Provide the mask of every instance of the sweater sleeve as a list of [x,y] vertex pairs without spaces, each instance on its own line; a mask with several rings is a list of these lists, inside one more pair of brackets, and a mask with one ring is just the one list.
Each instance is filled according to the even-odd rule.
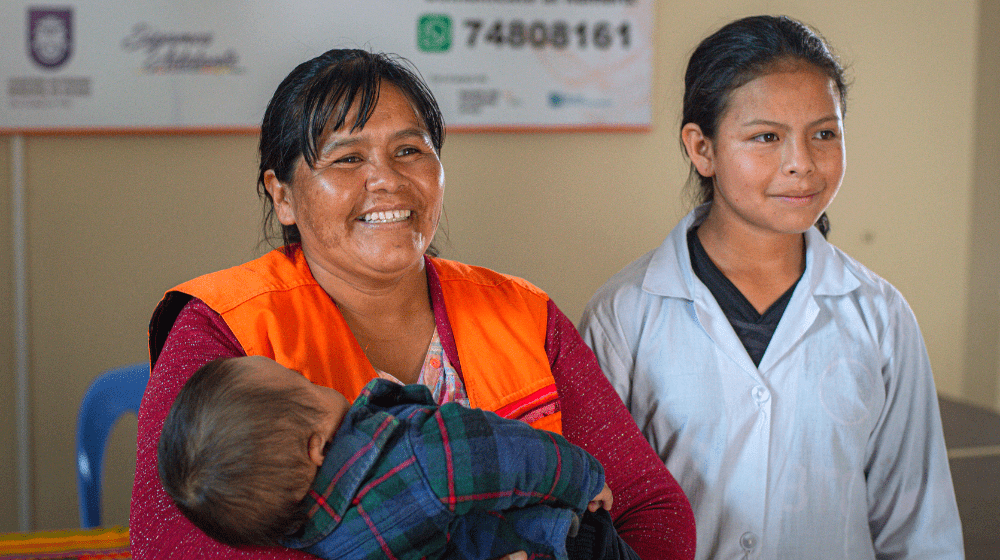
[[441,406],[410,427],[411,442],[435,493],[453,514],[461,516],[474,511],[499,511],[541,504],[570,508],[581,514],[604,485],[603,470],[595,458],[578,446],[570,444],[562,435],[533,428],[524,422],[505,419],[492,412],[467,408],[454,402]]
[[221,317],[199,300],[192,300],[184,308],[175,321],[153,370],[143,398],[138,417],[136,470],[131,502],[129,525],[132,555],[136,560],[201,558],[252,559],[309,559],[313,556],[278,547],[235,549],[214,541],[192,525],[180,512],[164,490],[158,477],[157,462],[157,447],[164,420],[182,386],[198,367],[216,358],[242,356],[245,352]]
[[693,512],[687,499],[679,485],[648,444],[624,405],[601,371],[593,352],[585,344],[570,320],[550,300],[547,332],[546,349],[560,397],[563,420],[563,434],[569,441],[582,447],[598,459],[605,468],[606,481],[614,496],[612,516],[620,536],[644,559],[690,559],[694,557],[696,536]]

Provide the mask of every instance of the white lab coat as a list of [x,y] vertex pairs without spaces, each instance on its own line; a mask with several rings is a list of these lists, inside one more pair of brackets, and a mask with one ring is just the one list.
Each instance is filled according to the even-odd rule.
[[812,227],[806,234],[806,268],[758,367],[753,363],[712,294],[693,272],[685,235],[705,206],[686,216],[659,247],[624,268],[596,293],[583,314],[580,331],[644,434],[686,492],[697,518],[697,559],[961,559],[965,554],[928,355],[914,316],[901,294],[891,285],[829,243]]

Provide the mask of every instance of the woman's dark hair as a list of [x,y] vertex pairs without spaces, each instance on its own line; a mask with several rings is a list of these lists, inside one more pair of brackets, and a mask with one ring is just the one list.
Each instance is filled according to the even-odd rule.
[[[802,23],[785,16],[751,16],[731,22],[702,41],[692,53],[686,70],[681,129],[688,123],[697,124],[706,138],[714,139],[720,122],[728,107],[730,95],[734,90],[786,63],[804,62],[810,64],[826,74],[835,84],[838,91],[842,114],[846,114],[847,84],[844,69],[824,38],[816,31]],[[691,184],[697,178],[696,203],[710,202],[714,195],[714,178],[701,176],[692,163],[690,174]],[[824,212],[816,224],[825,235],[828,228],[828,221]]]
[[256,384],[246,378],[247,366],[234,359],[217,359],[202,367],[186,382],[166,418],[158,445],[158,473],[165,490],[188,520],[211,538],[231,546],[275,545],[303,524],[306,518],[301,502],[303,490],[311,485],[316,470],[306,455],[307,441],[322,411],[309,403],[309,395],[297,388],[282,388]]
[[[265,187],[264,177],[267,170],[273,170],[278,180],[284,183],[290,182],[300,155],[310,168],[314,166],[324,132],[349,126],[351,131],[363,129],[371,116],[379,99],[380,88],[383,83],[392,84],[406,96],[424,122],[434,148],[439,155],[444,141],[445,132],[442,114],[431,92],[410,62],[396,55],[370,52],[358,49],[334,49],[298,65],[279,85],[268,105],[262,121],[259,146],[260,163],[257,184],[258,193],[264,200],[263,234],[266,241],[273,238],[275,212],[273,199]],[[300,234],[296,225],[281,225],[282,245],[301,242]],[[353,123],[347,123],[348,112],[356,102],[359,107]]]

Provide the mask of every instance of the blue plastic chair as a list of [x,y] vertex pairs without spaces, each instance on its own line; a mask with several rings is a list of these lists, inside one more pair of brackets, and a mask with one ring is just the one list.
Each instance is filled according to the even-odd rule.
[[149,364],[144,362],[125,366],[104,372],[93,381],[83,398],[78,417],[76,441],[80,518],[82,528],[100,527],[103,461],[107,440],[117,420],[126,413],[130,412],[137,415],[141,400],[150,376]]

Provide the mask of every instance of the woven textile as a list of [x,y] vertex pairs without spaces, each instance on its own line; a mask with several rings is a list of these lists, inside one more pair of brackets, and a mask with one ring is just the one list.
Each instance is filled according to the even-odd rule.
[[29,533],[15,533],[0,535],[0,560],[70,559],[85,560],[126,560],[131,559],[129,547],[129,533],[127,528],[117,527],[82,530],[45,531]]

